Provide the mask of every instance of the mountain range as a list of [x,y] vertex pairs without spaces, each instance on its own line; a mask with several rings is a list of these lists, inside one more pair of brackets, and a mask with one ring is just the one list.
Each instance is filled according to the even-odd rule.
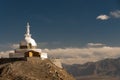
[[84,64],[75,64],[71,65],[63,64],[63,67],[71,74],[75,77],[76,77],[77,80],[89,80],[87,79],[92,80],[103,80],[101,79],[108,80],[120,80],[120,58],[114,59],[109,59],[111,58],[107,59],[106,59],[95,62],[88,62]]

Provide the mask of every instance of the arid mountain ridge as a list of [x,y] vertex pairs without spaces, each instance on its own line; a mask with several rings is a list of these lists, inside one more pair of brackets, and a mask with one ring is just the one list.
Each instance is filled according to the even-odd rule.
[[63,64],[63,67],[70,73],[75,77],[91,76],[99,76],[99,78],[103,76],[114,77],[116,77],[120,79],[119,75],[120,77],[120,58],[116,58],[118,59],[106,59],[95,62],[90,62],[83,64],[77,64],[69,65]]

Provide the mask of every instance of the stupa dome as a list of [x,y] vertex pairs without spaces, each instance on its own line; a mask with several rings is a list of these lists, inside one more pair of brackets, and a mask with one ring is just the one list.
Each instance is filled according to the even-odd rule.
[[25,40],[27,44],[31,44],[31,46],[37,46],[37,45],[34,39],[30,37],[31,38],[25,38]]
[[27,25],[27,30],[25,35],[25,39],[20,42],[20,48],[33,48],[37,47],[37,44],[33,38],[31,38],[30,29],[29,30],[30,27],[28,22]]

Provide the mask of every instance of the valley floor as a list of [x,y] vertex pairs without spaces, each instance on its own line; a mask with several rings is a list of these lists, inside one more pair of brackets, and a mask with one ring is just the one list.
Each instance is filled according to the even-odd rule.
[[114,77],[102,76],[85,76],[83,77],[76,77],[76,80],[120,80],[120,77]]

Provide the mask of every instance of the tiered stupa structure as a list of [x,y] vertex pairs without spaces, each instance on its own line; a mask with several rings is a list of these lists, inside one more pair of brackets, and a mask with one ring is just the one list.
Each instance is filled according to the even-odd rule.
[[19,48],[17,49],[15,49],[14,53],[10,53],[9,56],[11,58],[15,58],[28,57],[40,57],[42,59],[46,59],[47,57],[47,53],[42,52],[42,50],[37,48],[37,44],[33,38],[31,36],[30,31],[30,27],[29,23],[27,23],[25,36],[24,40],[21,41],[19,45]]

